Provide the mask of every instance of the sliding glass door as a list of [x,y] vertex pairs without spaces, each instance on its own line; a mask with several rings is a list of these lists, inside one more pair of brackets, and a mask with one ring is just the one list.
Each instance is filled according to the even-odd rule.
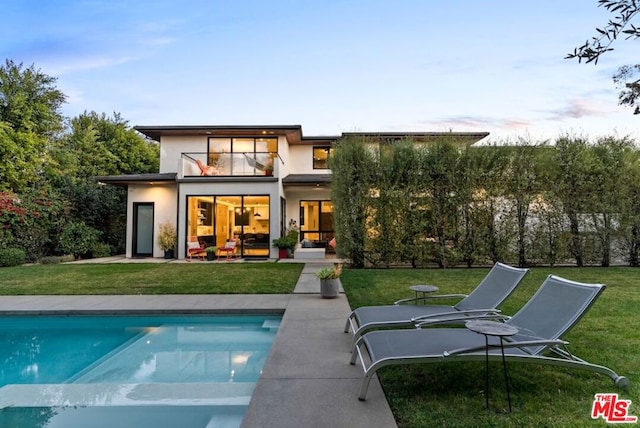
[[269,220],[269,196],[228,195],[224,196],[187,196],[187,237],[193,237],[208,246],[223,247],[228,240],[234,240],[240,256],[245,257],[269,257],[271,238]]
[[325,247],[329,252],[331,249],[327,243],[334,237],[333,220],[333,202],[326,200],[320,201],[300,201],[300,217],[299,221],[300,227],[300,239],[306,239],[312,241],[315,247]]

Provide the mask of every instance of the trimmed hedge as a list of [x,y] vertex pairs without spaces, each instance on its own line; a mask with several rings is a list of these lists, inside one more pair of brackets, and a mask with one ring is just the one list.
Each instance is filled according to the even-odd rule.
[[4,267],[17,266],[24,264],[26,261],[26,255],[24,250],[17,248],[8,248],[4,249],[0,249],[0,267]]

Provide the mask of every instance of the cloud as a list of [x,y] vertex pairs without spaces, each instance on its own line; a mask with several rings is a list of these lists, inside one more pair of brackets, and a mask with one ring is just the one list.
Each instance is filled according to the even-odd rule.
[[579,119],[585,117],[609,115],[613,112],[600,108],[592,102],[582,99],[575,99],[569,101],[566,106],[553,110],[551,110],[547,120],[558,121],[563,121],[567,119]]
[[428,128],[431,130],[440,130],[466,132],[480,132],[498,129],[505,132],[514,132],[523,130],[531,126],[531,122],[522,119],[514,118],[500,118],[476,116],[451,116],[441,118],[437,120],[424,120],[417,123],[418,127],[423,128]]
[[57,76],[81,71],[102,69],[124,64],[133,60],[133,58],[129,57],[89,56],[88,56],[86,57],[78,57],[58,62],[54,61],[46,64],[47,73]]

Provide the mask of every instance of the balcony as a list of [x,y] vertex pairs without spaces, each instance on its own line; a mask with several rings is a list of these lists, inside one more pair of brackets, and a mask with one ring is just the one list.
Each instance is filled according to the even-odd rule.
[[229,153],[186,152],[181,155],[178,175],[182,178],[187,177],[198,177],[202,176],[211,177],[249,177],[253,176],[260,177],[277,177],[277,172],[281,161],[277,153],[269,152]]

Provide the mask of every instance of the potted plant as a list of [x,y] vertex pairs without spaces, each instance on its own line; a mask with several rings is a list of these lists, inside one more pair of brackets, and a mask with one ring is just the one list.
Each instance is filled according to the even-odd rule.
[[215,246],[210,246],[205,248],[206,258],[208,261],[212,261],[216,259],[217,247]]
[[279,258],[288,258],[288,254],[290,250],[292,250],[295,245],[295,242],[292,242],[290,238],[285,236],[274,239],[272,242],[273,246],[279,249]]
[[160,225],[159,230],[157,241],[158,245],[164,252],[164,259],[170,259],[174,258],[174,250],[177,244],[177,238],[176,229],[174,225],[168,222],[167,222]]
[[274,167],[272,158],[266,164],[264,168],[265,175],[268,176],[273,176]]
[[316,273],[316,277],[320,280],[320,293],[322,298],[334,298],[339,296],[339,288],[341,284],[340,279],[339,280],[342,270],[342,265],[336,262],[333,267],[326,267],[321,269]]

